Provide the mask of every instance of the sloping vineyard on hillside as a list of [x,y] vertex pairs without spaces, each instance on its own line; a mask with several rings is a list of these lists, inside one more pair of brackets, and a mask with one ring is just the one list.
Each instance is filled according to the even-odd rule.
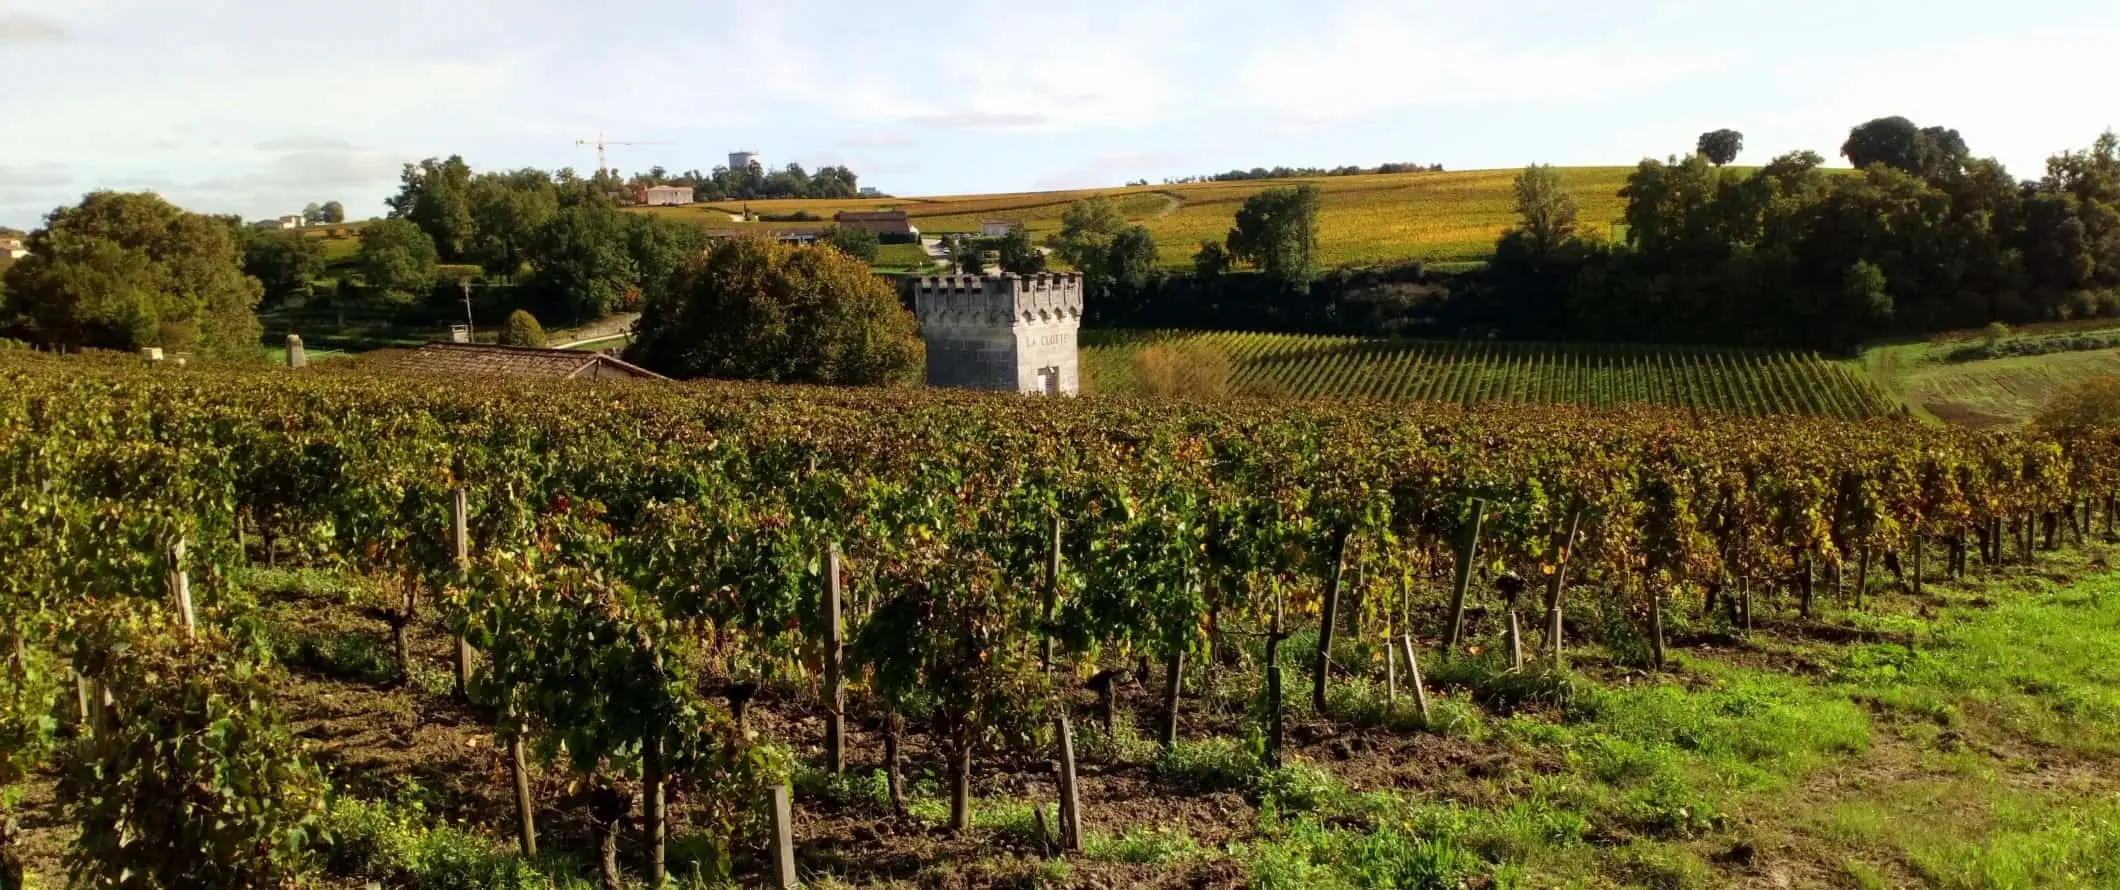
[[1657,405],[1742,415],[1809,414],[1858,420],[1895,412],[1889,398],[1844,366],[1807,353],[1690,347],[1430,341],[1247,332],[1089,331],[1083,333],[1083,368],[1095,392],[1135,393],[1134,357],[1143,347],[1209,348],[1229,358],[1233,386],[1309,398],[1428,401],[1472,405],[1496,402],[1604,407]]

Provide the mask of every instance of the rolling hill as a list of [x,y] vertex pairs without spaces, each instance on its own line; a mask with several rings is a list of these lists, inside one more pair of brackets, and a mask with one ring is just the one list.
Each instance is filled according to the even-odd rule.
[[[904,209],[924,234],[977,231],[981,220],[1006,220],[1025,225],[1035,238],[1056,231],[1069,204],[1096,195],[1108,196],[1132,221],[1146,225],[1156,237],[1163,266],[1184,269],[1200,242],[1224,237],[1244,199],[1265,189],[1310,182],[1323,191],[1319,228],[1322,265],[1365,265],[1417,259],[1448,264],[1484,260],[1503,231],[1515,222],[1513,170],[1405,173],[939,197],[722,201],[687,206],[632,209],[718,228],[798,229],[824,227],[835,212],[850,210]],[[1618,194],[1632,167],[1561,168],[1562,183],[1577,197],[1586,230],[1610,234],[1624,207]],[[800,212],[819,217],[818,222],[736,223],[729,217],[747,210],[758,215],[790,215]]]

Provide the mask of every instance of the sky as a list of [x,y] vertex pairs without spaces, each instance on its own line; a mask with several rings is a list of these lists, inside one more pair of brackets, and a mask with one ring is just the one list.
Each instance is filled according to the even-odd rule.
[[460,153],[477,169],[596,167],[589,138],[664,144],[609,147],[619,171],[710,169],[736,150],[758,150],[767,166],[843,164],[892,195],[939,195],[1104,186],[1243,168],[1420,162],[1460,169],[1516,168],[1526,164],[1623,165],[1689,151],[1700,132],[1729,126],[1747,135],[1742,164],[1805,148],[1834,160],[1850,126],[1892,113],[1960,130],[1977,155],[1998,157],[2023,179],[2040,175],[2046,157],[2120,125],[2120,4],[2110,0],[1722,0],[1712,3],[1665,0],[1070,0],[1063,2],[879,0],[374,0],[329,4],[247,0],[0,0],[0,225],[32,228],[52,209],[95,189],[152,190],[189,209],[259,218],[339,199],[354,219],[380,214],[405,162]]

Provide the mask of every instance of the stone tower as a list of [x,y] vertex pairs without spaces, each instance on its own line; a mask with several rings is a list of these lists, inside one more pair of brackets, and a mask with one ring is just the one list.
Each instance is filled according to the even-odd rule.
[[1078,333],[1083,305],[1083,277],[1075,273],[1043,273],[1031,275],[961,276],[923,277],[914,282],[915,307],[926,349],[926,380],[932,386],[1071,395],[1079,393]]

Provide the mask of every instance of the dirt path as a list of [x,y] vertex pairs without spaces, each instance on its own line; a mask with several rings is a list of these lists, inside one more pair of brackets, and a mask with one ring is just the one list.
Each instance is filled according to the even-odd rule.
[[611,338],[629,333],[639,317],[639,313],[620,313],[571,330],[552,332],[551,340],[557,341],[552,348],[569,349],[588,343]]

